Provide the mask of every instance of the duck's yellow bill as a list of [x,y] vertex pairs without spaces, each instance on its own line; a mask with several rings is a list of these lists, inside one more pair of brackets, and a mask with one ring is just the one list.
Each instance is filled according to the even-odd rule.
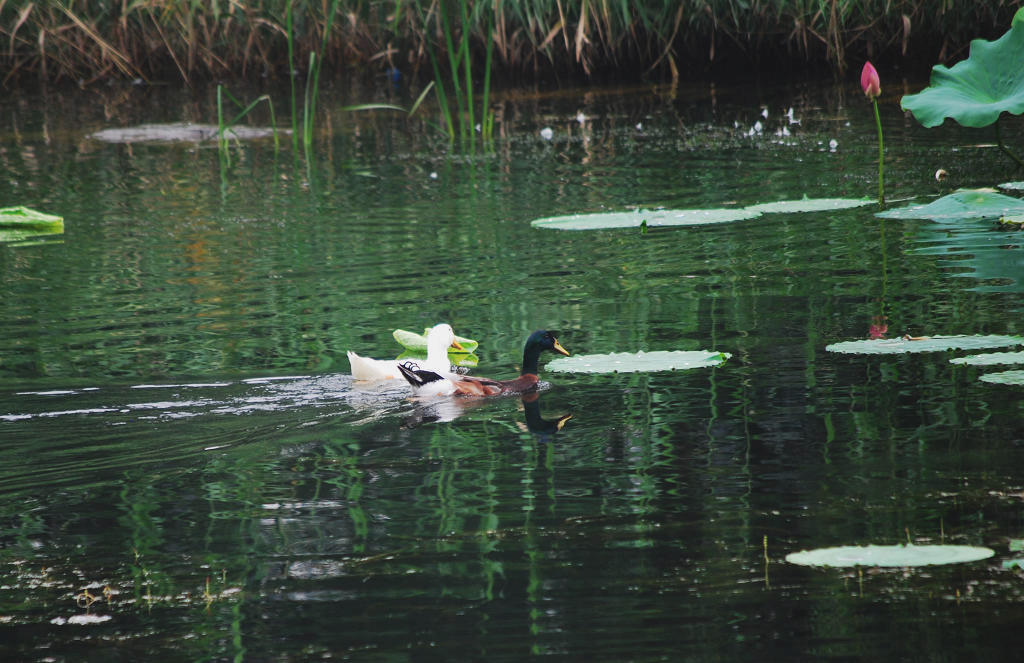
[[451,347],[458,349],[459,351],[466,352],[465,348],[456,340],[453,340],[450,346]]
[[554,341],[553,350],[565,356],[570,356],[570,352],[568,351],[555,339]]

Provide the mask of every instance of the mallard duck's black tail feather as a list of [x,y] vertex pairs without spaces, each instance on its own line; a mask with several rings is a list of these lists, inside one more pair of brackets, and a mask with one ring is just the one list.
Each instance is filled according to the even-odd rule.
[[421,388],[431,383],[443,380],[444,378],[436,372],[420,369],[417,364],[410,362],[406,362],[398,365],[398,369],[409,383],[411,385],[416,388]]

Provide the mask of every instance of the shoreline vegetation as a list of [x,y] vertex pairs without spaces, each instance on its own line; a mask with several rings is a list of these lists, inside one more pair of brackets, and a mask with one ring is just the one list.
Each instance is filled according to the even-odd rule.
[[87,86],[112,79],[192,83],[224,79],[288,78],[289,69],[303,69],[314,53],[318,65],[339,72],[431,77],[432,61],[461,58],[511,79],[625,77],[661,80],[697,77],[716,70],[746,69],[830,71],[839,76],[858,69],[864,59],[894,67],[929,69],[932,64],[964,58],[971,38],[992,38],[1004,32],[1023,0],[942,0],[697,0],[658,3],[654,0],[237,0],[43,0],[24,2],[0,0],[0,70],[4,87],[41,82]]

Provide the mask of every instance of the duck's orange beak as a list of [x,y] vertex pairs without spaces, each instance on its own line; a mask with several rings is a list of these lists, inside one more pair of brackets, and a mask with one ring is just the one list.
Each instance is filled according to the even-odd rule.
[[462,352],[467,352],[463,346],[456,340],[453,340],[450,346],[450,347],[455,348]]
[[558,341],[557,339],[553,339],[553,350],[565,356],[570,356],[570,352],[565,349]]

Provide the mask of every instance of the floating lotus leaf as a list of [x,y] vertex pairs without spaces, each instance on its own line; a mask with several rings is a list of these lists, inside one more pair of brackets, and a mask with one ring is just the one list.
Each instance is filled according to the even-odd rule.
[[1024,370],[1012,370],[1003,372],[986,374],[980,377],[981,381],[998,384],[1024,386]]
[[1024,351],[1019,352],[1004,352],[973,355],[950,359],[950,363],[968,365],[981,366],[1024,363]]
[[[425,358],[427,353],[427,336],[430,328],[426,328],[422,334],[399,329],[393,331],[393,336],[398,343],[407,350],[398,358]],[[455,339],[465,350],[461,351],[451,347],[448,352],[449,358],[455,365],[472,367],[477,365],[478,358],[473,354],[480,344],[476,341],[456,335]],[[459,363],[463,361],[471,363]]]
[[764,203],[751,206],[744,209],[766,213],[792,213],[826,211],[846,209],[872,204],[874,200],[866,198],[853,199],[837,198],[827,198],[811,199],[805,198],[801,200],[785,201],[770,203]]
[[[169,123],[167,124],[145,124],[134,127],[105,129],[91,134],[91,138],[104,142],[115,143],[158,142],[202,142],[208,140],[214,140],[218,137],[219,127],[215,125],[209,125],[185,123]],[[239,125],[225,129],[225,137],[234,140],[258,139],[274,136],[275,129],[243,126]],[[278,129],[279,133],[290,133],[290,130]]]
[[826,346],[826,351],[853,354],[896,354],[945,351],[955,349],[966,349],[970,350],[1018,345],[1024,345],[1024,337],[997,335],[961,335],[945,336],[918,337],[913,339],[868,339],[835,343]]
[[925,205],[912,205],[876,213],[876,217],[896,219],[928,219],[936,221],[976,218],[997,218],[1017,214],[1024,214],[1024,200],[987,190],[961,190],[945,196]]
[[31,230],[35,232],[42,232],[59,233],[64,231],[63,217],[42,213],[23,206],[12,207],[0,208],[0,228],[8,228],[22,230]]
[[939,126],[948,116],[963,126],[978,128],[987,126],[995,122],[1001,113],[1024,114],[1024,23],[1022,9],[1013,18],[1011,29],[996,41],[974,40],[970,43],[969,57],[950,68],[940,65],[934,66],[929,86],[919,93],[902,97],[902,109],[911,111],[916,119],[925,127]]
[[746,209],[721,209],[648,210],[571,215],[538,219],[531,222],[532,227],[562,230],[597,230],[621,228],[639,228],[645,221],[647,227],[700,225],[730,222],[758,217],[760,213]]
[[39,212],[23,206],[14,207],[0,208],[0,243],[7,243],[25,245],[52,235],[57,235],[64,232],[64,223],[62,217]]
[[795,564],[809,566],[849,567],[859,566],[882,567],[902,567],[936,565],[970,562],[989,558],[994,555],[994,550],[984,547],[953,545],[899,545],[883,546],[869,545],[867,546],[847,546],[817,549],[792,553],[786,556],[786,561]]
[[1013,191],[1024,191],[1024,181],[1015,181],[998,184],[997,187],[1001,189]]
[[577,355],[569,357],[560,357],[548,363],[545,369],[555,372],[580,373],[650,372],[688,369],[715,366],[719,365],[732,356],[728,353],[712,351],[661,351],[645,352],[641,351],[636,353],[619,353],[588,355]]
[[531,222],[532,227],[565,230],[596,230],[621,228],[701,225],[736,221],[754,218],[764,213],[791,213],[839,210],[871,204],[871,199],[855,199],[829,198],[805,199],[758,204],[739,209],[731,208],[674,210],[643,210],[572,215],[538,219]]

